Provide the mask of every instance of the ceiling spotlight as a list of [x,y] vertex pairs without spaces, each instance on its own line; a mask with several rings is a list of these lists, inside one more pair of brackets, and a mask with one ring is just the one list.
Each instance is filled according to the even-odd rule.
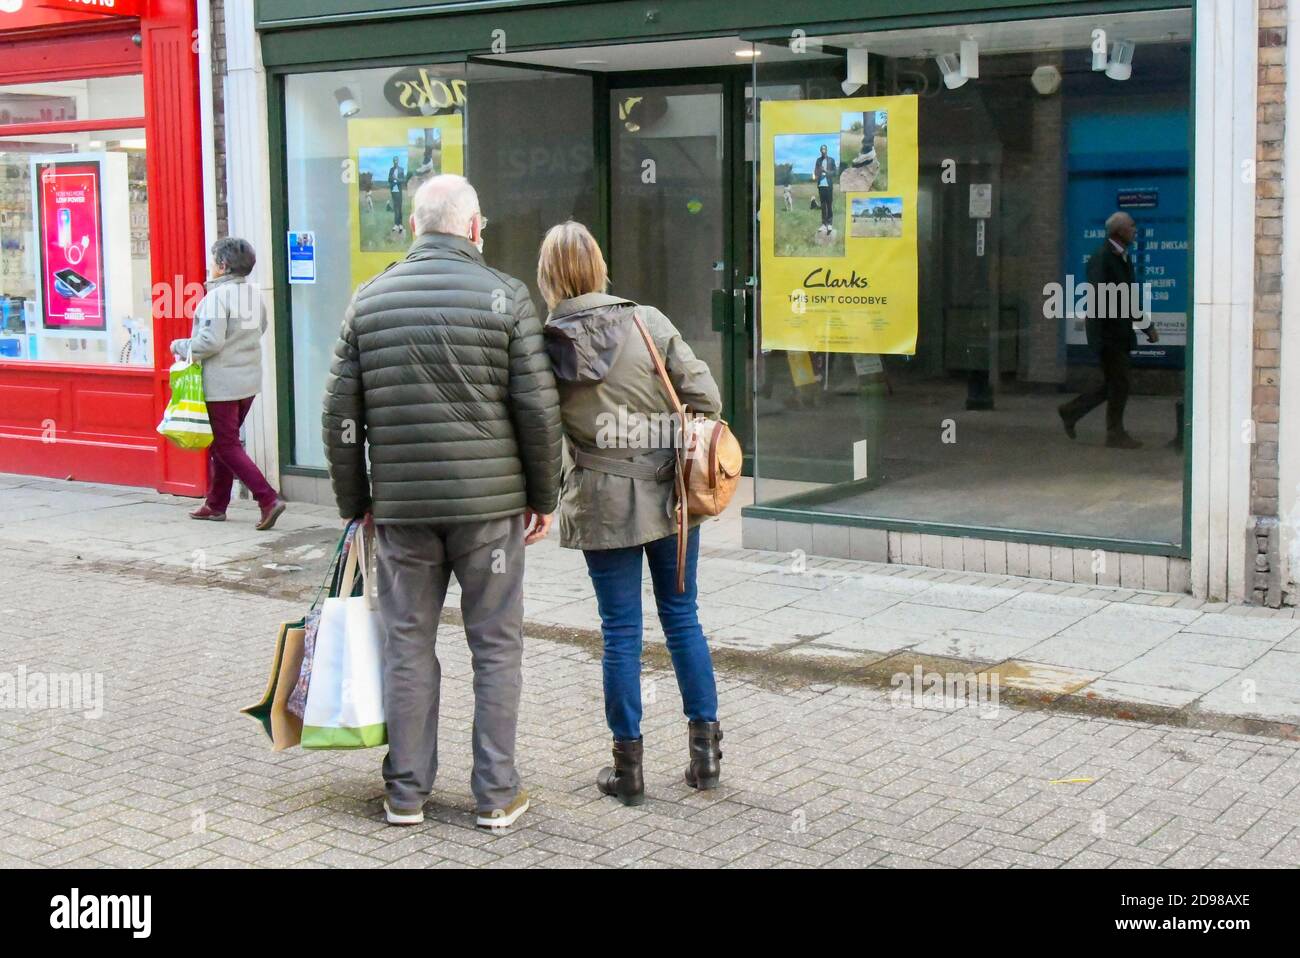
[[355,116],[360,113],[360,106],[350,88],[345,86],[334,90],[334,96],[337,103],[340,116],[345,119]]
[[954,90],[965,84],[968,78],[961,73],[959,56],[950,53],[937,56],[936,61],[942,73],[945,86],[950,90]]
[[1132,61],[1135,50],[1135,45],[1132,41],[1124,40],[1117,40],[1111,50],[1110,61],[1105,70],[1106,76],[1114,80],[1122,81],[1130,79],[1132,69]]
[[1049,96],[1057,92],[1061,85],[1062,78],[1059,69],[1052,64],[1038,66],[1031,75],[1031,83],[1036,92],[1043,96]]
[[869,81],[869,54],[866,49],[858,48],[849,48],[847,54],[846,79],[842,82],[841,87],[846,96],[851,96]]
[[978,41],[972,37],[962,41],[960,47],[960,68],[961,76],[968,79],[979,78],[979,48]]

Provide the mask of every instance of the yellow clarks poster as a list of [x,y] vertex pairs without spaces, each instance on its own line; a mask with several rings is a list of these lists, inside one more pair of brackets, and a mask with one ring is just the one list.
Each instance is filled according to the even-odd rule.
[[918,317],[917,216],[918,151],[917,98],[911,95],[802,101],[764,101],[761,106],[761,345],[763,349],[874,354],[914,354]]
[[414,193],[427,177],[443,173],[464,174],[463,124],[460,113],[437,116],[348,120],[349,157],[354,171],[350,182],[351,278],[354,287],[386,269],[392,262],[404,258],[412,241],[409,225]]

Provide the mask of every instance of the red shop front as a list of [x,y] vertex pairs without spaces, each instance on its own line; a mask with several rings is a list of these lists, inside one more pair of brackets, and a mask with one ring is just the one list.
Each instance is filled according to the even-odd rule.
[[206,484],[204,455],[171,447],[155,430],[168,396],[169,342],[189,333],[185,306],[205,272],[197,23],[194,0],[0,0],[0,472],[144,486],[178,494],[201,495]]

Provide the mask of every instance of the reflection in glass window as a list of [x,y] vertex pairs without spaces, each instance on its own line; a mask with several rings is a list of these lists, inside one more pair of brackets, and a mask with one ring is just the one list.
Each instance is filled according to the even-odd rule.
[[291,285],[295,465],[324,467],[320,420],[323,391],[343,315],[355,287],[406,255],[412,240],[408,226],[415,192],[426,177],[443,172],[465,173],[477,188],[483,212],[492,223],[484,233],[486,261],[535,289],[537,251],[546,228],[571,217],[593,222],[597,192],[593,176],[592,92],[590,79],[478,63],[399,67],[288,76],[285,84],[289,231],[312,231],[317,259],[315,282]]
[[122,76],[85,78],[37,83],[0,85],[0,125],[9,125],[141,117],[145,114],[143,78],[140,74]]
[[[757,374],[758,500],[761,504],[882,520],[930,523],[949,529],[997,529],[1179,545],[1183,536],[1185,351],[1190,311],[1190,10],[1164,10],[1099,17],[1010,22],[824,37],[798,65],[756,62],[758,97],[806,100],[842,97],[849,50],[867,50],[870,66],[856,96],[916,94],[919,107],[919,156],[899,157],[876,129],[877,163],[917,162],[918,339],[914,355],[875,355],[760,350]],[[1136,285],[1139,298],[1103,320],[1079,297],[1092,280]],[[888,224],[887,212],[869,191],[852,212]],[[793,200],[789,212],[760,195],[760,216],[811,216]],[[962,76],[960,47],[973,40],[979,76]],[[1096,30],[1104,30],[1109,63],[1093,60]],[[866,146],[842,153],[846,174]]]
[[324,388],[342,319],[356,286],[406,255],[411,239],[408,224],[414,192],[425,178],[439,172],[463,172],[463,66],[398,67],[289,76],[286,80],[286,134],[289,231],[313,233],[316,261],[315,282],[291,284],[291,303],[294,409],[294,462],[298,465],[324,467],[320,422]]
[[0,138],[0,360],[77,364],[151,366],[153,362],[151,289],[146,148],[143,129]]

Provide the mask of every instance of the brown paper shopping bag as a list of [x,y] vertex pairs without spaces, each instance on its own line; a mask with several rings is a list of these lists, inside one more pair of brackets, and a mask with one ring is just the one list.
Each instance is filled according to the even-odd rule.
[[271,668],[266,689],[258,702],[239,710],[261,722],[272,742],[273,751],[280,751],[299,744],[302,724],[300,719],[287,710],[286,705],[289,696],[297,682],[303,656],[304,620],[290,623],[283,623],[280,627],[275,646]]

